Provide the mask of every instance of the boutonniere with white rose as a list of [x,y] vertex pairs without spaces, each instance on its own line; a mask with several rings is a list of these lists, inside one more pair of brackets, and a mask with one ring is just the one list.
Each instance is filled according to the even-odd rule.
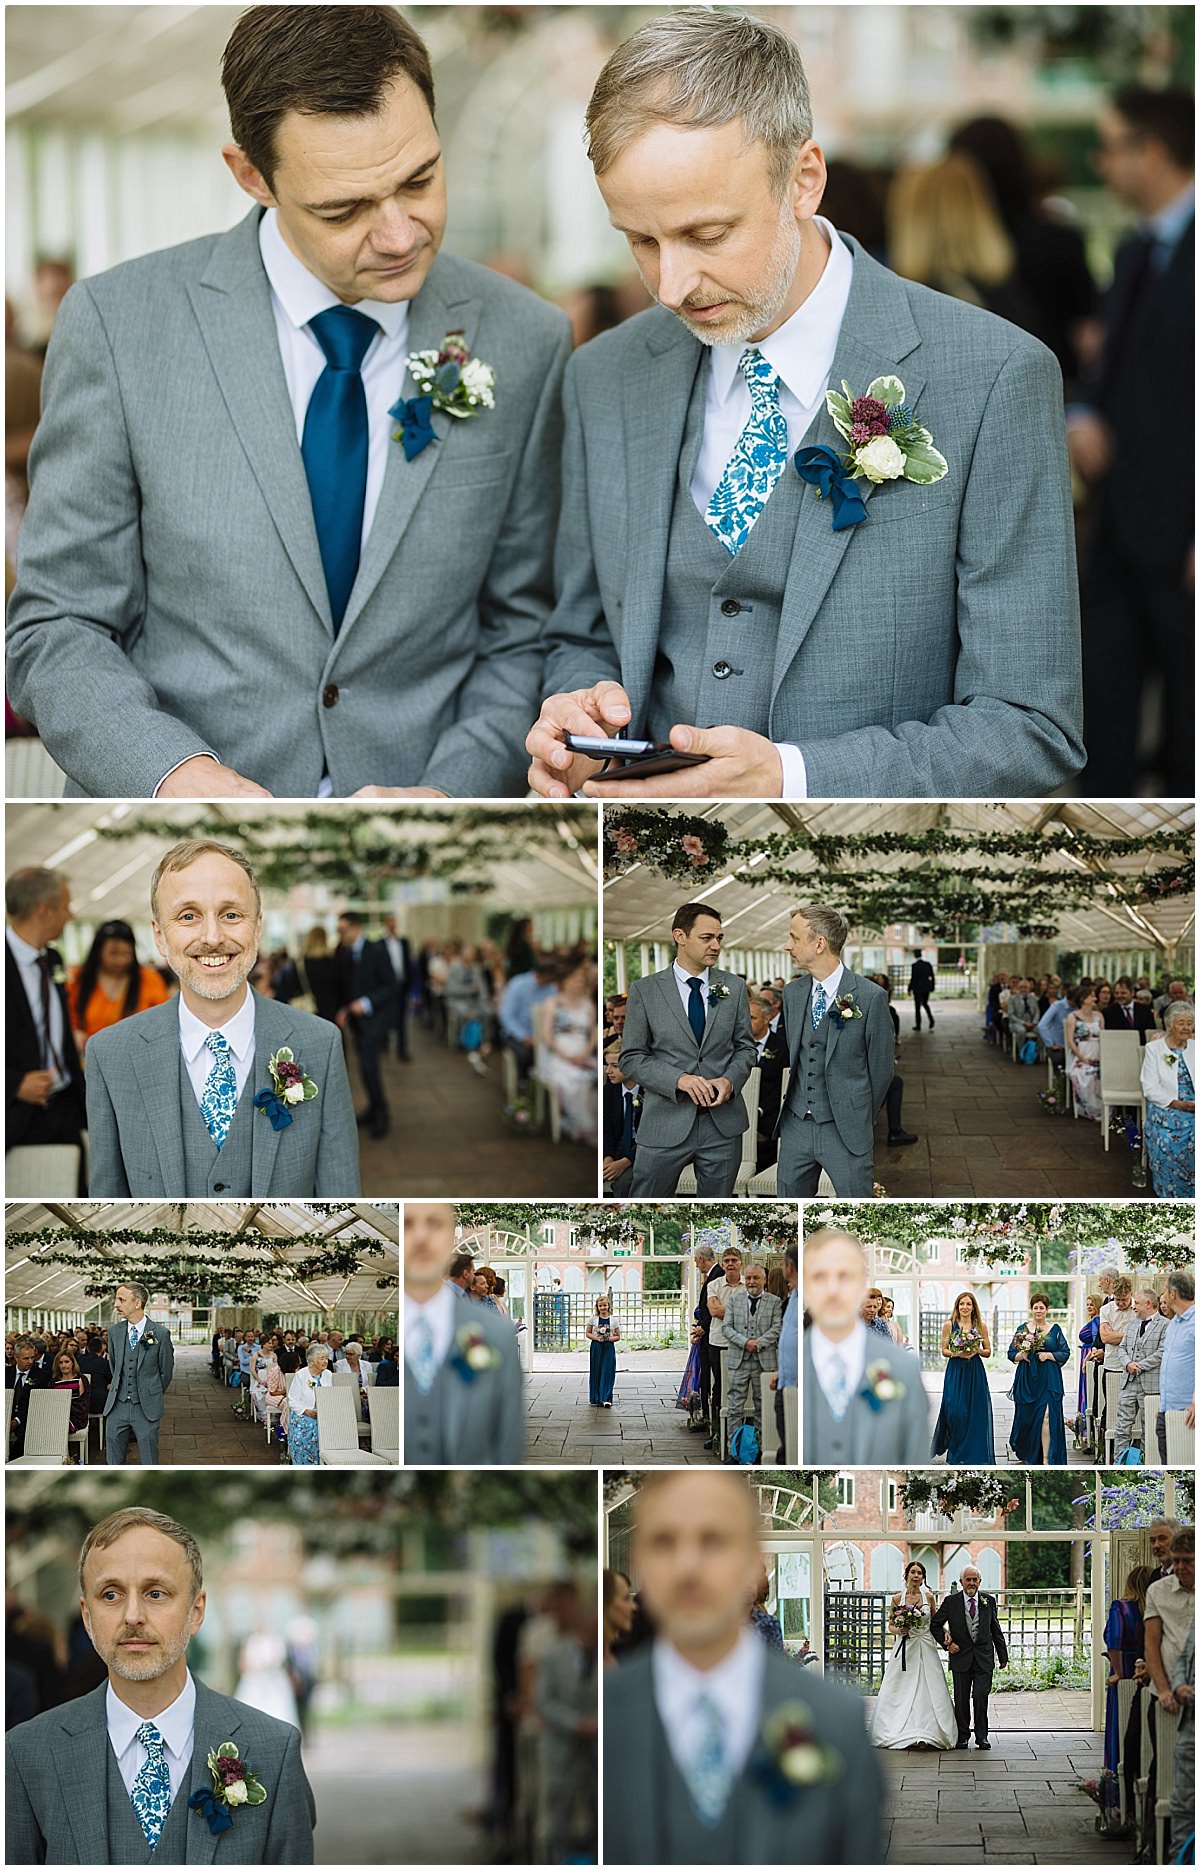
[[881,1360],[868,1365],[865,1371],[862,1389],[860,1393],[874,1412],[880,1412],[887,1404],[901,1400],[907,1392],[905,1386],[893,1375],[889,1365]]
[[723,1000],[730,998],[730,988],[724,983],[717,983],[709,987],[707,1002],[710,1008]]
[[500,1354],[476,1326],[463,1326],[456,1335],[451,1363],[464,1381],[473,1382],[477,1376],[500,1365]]
[[274,1130],[279,1131],[292,1124],[291,1108],[316,1098],[319,1093],[318,1087],[296,1060],[290,1048],[282,1047],[267,1061],[273,1087],[258,1092],[253,1099],[256,1108],[267,1112]]
[[845,1770],[842,1755],[819,1739],[811,1709],[805,1703],[793,1701],[781,1704],[765,1718],[753,1763],[756,1774],[775,1805],[790,1805],[808,1788],[840,1778]]
[[946,459],[933,444],[931,431],[915,421],[900,378],[885,375],[872,381],[865,394],[857,397],[844,379],[841,391],[826,391],[826,405],[835,426],[850,448],[844,457],[826,445],[798,450],[793,461],[800,478],[815,488],[818,497],[830,498],[833,513],[832,530],[841,531],[868,518],[867,505],[856,482],[864,479],[875,485],[901,479],[925,485],[939,481],[949,471]]
[[836,997],[829,1009],[828,1015],[835,1025],[839,1028],[856,1019],[863,1018],[862,1010],[857,1004],[852,993],[846,993]]
[[418,390],[418,396],[398,401],[388,412],[398,423],[394,438],[402,443],[406,459],[412,461],[432,442],[439,439],[432,425],[431,416],[435,410],[461,421],[494,407],[495,369],[472,355],[465,343],[464,331],[447,332],[439,349],[411,353],[406,360],[407,370]]
[[219,1835],[232,1827],[232,1810],[242,1805],[255,1806],[266,1801],[268,1793],[246,1762],[241,1759],[235,1743],[227,1742],[208,1752],[207,1763],[213,1782],[212,1790],[202,1789],[192,1794],[188,1801],[189,1807],[202,1812],[212,1834]]

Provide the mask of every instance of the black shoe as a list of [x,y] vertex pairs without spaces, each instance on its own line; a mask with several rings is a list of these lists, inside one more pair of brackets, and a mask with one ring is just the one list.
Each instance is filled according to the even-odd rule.
[[370,1107],[356,1114],[356,1122],[358,1127],[362,1128],[373,1124],[375,1117],[375,1112]]
[[929,1026],[931,1030],[934,1028],[935,1022],[932,1016],[928,1016],[928,1020]]
[[370,1124],[370,1133],[373,1140],[382,1140],[387,1136],[390,1126],[390,1118],[387,1110],[374,1114]]
[[991,1750],[991,1744],[989,1740],[985,1739],[976,1739],[976,1745],[977,1749],[984,1750]]
[[967,1750],[970,1742],[966,1739],[960,1739],[956,1744],[955,1750]]
[[684,1426],[688,1432],[701,1432],[707,1434],[711,1432],[710,1425],[706,1420],[688,1421]]
[[901,1130],[888,1133],[887,1143],[890,1148],[915,1144],[919,1139],[914,1134]]
[[713,1450],[716,1446],[716,1437],[712,1436],[702,1444],[703,1448],[707,1450]]

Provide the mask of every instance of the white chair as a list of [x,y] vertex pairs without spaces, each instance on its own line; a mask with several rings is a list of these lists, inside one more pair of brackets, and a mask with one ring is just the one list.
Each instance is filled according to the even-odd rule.
[[1139,1124],[1144,1132],[1147,1103],[1141,1088],[1140,1075],[1142,1049],[1138,1033],[1121,1029],[1103,1031],[1100,1035],[1100,1087],[1105,1151],[1110,1147],[1109,1120],[1110,1109],[1120,1107],[1136,1107]]
[[[90,1414],[88,1419],[81,1429],[68,1433],[68,1446],[73,1444],[78,1448],[82,1465],[88,1465]],[[90,1398],[90,1381],[85,1374],[83,1380],[88,1389]]]
[[1119,1793],[1119,1814],[1121,1826],[1128,1824],[1130,1818],[1125,1768],[1125,1752],[1126,1734],[1138,1684],[1131,1678],[1119,1680],[1116,1685],[1117,1713],[1119,1741],[1118,1789]]
[[1168,1410],[1165,1414],[1167,1465],[1173,1468],[1192,1468],[1195,1462],[1195,1430],[1186,1426],[1184,1411]]
[[361,1448],[358,1439],[358,1429],[361,1419],[356,1397],[343,1386],[327,1388],[323,1386],[316,1390],[319,1457],[320,1465],[386,1465],[384,1457]]
[[1179,1715],[1167,1715],[1160,1705],[1155,1714],[1155,1752],[1156,1774],[1154,1814],[1155,1834],[1155,1863],[1165,1863],[1165,1845],[1167,1825],[1170,1818],[1175,1773],[1174,1769]]
[[11,1427],[11,1421],[15,1389],[5,1389],[4,1423],[5,1443],[6,1451]]
[[[741,1136],[742,1151],[734,1186],[734,1194],[749,1192],[751,1182],[754,1178],[757,1154],[759,1071],[756,1066],[750,1072],[741,1093],[748,1117],[748,1128]],[[694,1168],[690,1163],[682,1172],[675,1191],[677,1195],[693,1196],[698,1192]]]
[[43,1390],[32,1393],[29,1403],[22,1459],[27,1460],[40,1459],[58,1463],[66,1462],[71,1396],[66,1390]]
[[1143,1419],[1142,1426],[1143,1434],[1144,1458],[1146,1465],[1154,1465],[1158,1464],[1157,1431],[1157,1416],[1160,1406],[1159,1394],[1148,1394],[1143,1397]]
[[268,1446],[272,1444],[274,1424],[281,1418],[284,1403],[286,1399],[284,1395],[272,1395],[268,1392],[263,1399],[266,1441]]
[[762,1373],[760,1380],[760,1435],[761,1457],[763,1465],[777,1466],[782,1458],[782,1450],[777,1431],[775,1403],[776,1393],[770,1386],[770,1373]]
[[1117,1414],[1122,1376],[1121,1371],[1105,1371],[1104,1377],[1105,1415],[1104,1449],[1105,1453],[1105,1465],[1113,1465],[1115,1461],[1116,1430]]
[[784,1391],[784,1420],[786,1443],[785,1457],[788,1465],[794,1465],[800,1460],[799,1435],[799,1390],[797,1386]]
[[1149,1721],[1149,1708],[1152,1698],[1147,1688],[1143,1689],[1138,1698],[1138,1707],[1140,1727],[1139,1775],[1134,1782],[1135,1809],[1133,1813],[1136,1851],[1140,1853],[1145,1840],[1146,1822],[1148,1815],[1146,1810],[1151,1752]]
[[370,1421],[371,1452],[382,1456],[390,1464],[399,1466],[399,1387],[375,1388],[368,1389],[367,1396]]
[[728,1424],[729,1420],[728,1409],[729,1382],[727,1349],[722,1345],[718,1350],[720,1368],[721,1406],[717,1424],[716,1436],[717,1446],[715,1451],[719,1460],[724,1461],[727,1457],[729,1434]]
[[4,1190],[7,1197],[34,1198],[40,1200],[47,1196],[74,1198],[78,1195],[82,1151],[76,1144],[17,1146],[6,1154],[4,1168]]

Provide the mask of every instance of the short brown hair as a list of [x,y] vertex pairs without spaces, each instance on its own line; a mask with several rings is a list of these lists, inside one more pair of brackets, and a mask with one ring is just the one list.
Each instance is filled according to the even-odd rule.
[[42,867],[30,866],[16,870],[6,879],[6,914],[17,921],[27,918],[39,907],[57,905],[69,887],[68,880],[57,871]]
[[142,1527],[155,1531],[183,1548],[191,1571],[194,1597],[203,1591],[203,1565],[199,1548],[193,1536],[182,1524],[166,1515],[144,1507],[128,1507],[112,1513],[92,1528],[85,1540],[80,1553],[78,1572],[80,1592],[85,1596],[84,1571],[86,1561],[92,1550],[105,1550],[131,1529]]
[[159,888],[163,877],[184,871],[206,854],[216,854],[224,857],[236,865],[245,873],[253,889],[257,914],[261,913],[261,893],[256,875],[247,858],[237,850],[214,839],[197,838],[183,841],[171,847],[160,860],[151,881],[150,892],[151,911],[155,921],[159,920],[157,901]]
[[422,94],[433,116],[435,105],[434,80],[427,47],[410,23],[394,7],[257,5],[241,15],[223,52],[222,77],[233,138],[271,187],[277,162],[276,132],[286,113],[368,116],[379,114],[387,91],[398,76],[407,76]]
[[685,935],[690,934],[695,924],[702,915],[709,915],[719,923],[723,920],[719,911],[704,903],[686,903],[679,908],[672,919],[671,930],[680,929]]
[[1132,1280],[1127,1275],[1121,1275],[1114,1281],[1112,1298],[1119,1298],[1127,1296],[1132,1296],[1134,1289]]

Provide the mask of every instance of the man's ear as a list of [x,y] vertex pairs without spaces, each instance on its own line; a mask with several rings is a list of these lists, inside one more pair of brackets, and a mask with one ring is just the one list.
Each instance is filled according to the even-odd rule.
[[223,146],[221,155],[239,187],[261,205],[268,208],[277,205],[274,195],[261,172],[240,147],[233,143]]

